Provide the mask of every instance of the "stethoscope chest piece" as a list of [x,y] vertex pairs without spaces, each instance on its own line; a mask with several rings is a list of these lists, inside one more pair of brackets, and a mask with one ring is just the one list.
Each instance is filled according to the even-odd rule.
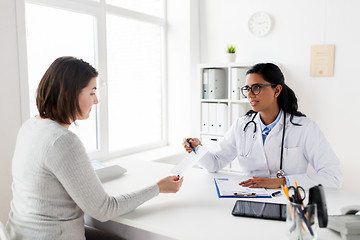
[[277,178],[281,178],[285,176],[286,175],[284,171],[284,170],[281,169],[277,171],[276,176]]

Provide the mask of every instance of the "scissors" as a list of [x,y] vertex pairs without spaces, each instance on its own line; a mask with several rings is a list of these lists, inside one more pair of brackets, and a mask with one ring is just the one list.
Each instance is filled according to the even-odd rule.
[[[303,187],[299,186],[293,187],[295,186],[291,186],[288,188],[289,194],[289,199],[290,201],[295,203],[302,204],[306,196],[306,193]],[[290,196],[291,194],[291,198]]]

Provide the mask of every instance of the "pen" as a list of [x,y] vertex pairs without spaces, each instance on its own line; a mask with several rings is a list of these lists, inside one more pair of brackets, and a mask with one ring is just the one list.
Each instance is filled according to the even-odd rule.
[[[281,185],[281,187],[284,193],[288,200],[289,202],[290,200],[287,186],[283,185]],[[293,211],[290,203],[287,204],[289,204],[289,208],[291,215],[292,219],[293,217]]]
[[[300,206],[298,209],[297,207],[297,210],[300,216],[308,229],[312,237],[313,235],[314,237],[314,234],[310,225],[309,224],[309,223],[306,217],[305,216],[304,212],[301,208]],[[305,230],[303,226],[302,225],[303,229],[304,230]]]
[[286,196],[289,201],[290,201],[289,196],[288,189],[285,185],[281,185],[281,187]]
[[196,152],[194,148],[190,142],[189,139],[186,139],[186,140],[189,144],[190,147],[195,154],[196,154]]
[[281,191],[275,191],[277,192],[273,192],[272,195],[274,197],[275,197],[281,194]]
[[[294,184],[295,182],[295,186],[297,189],[300,199],[302,198],[301,195],[300,191],[298,187],[298,185],[295,179]],[[305,216],[306,220],[308,220],[308,214],[306,211]],[[305,206],[303,201],[302,204],[302,206],[305,210]],[[312,226],[308,226],[310,232],[311,227]],[[303,228],[304,230],[304,227]]]

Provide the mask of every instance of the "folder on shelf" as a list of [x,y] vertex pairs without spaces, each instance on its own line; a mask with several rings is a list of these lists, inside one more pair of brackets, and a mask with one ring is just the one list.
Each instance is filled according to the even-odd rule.
[[208,77],[208,99],[215,99],[215,70],[217,69],[207,69]]
[[208,133],[209,131],[209,103],[201,103],[201,113],[202,111],[201,119],[202,123],[201,130],[203,133]]
[[220,177],[218,178],[214,178],[214,180],[216,188],[218,195],[219,198],[271,198],[271,196],[268,191],[264,188],[253,188],[243,187],[238,184],[243,181],[248,179],[248,177],[230,178],[224,178]]
[[217,104],[215,103],[209,103],[209,133],[216,134],[217,132],[217,110]]
[[240,91],[240,90],[245,84],[246,73],[248,69],[249,68],[232,68],[231,71],[231,99],[234,100],[239,100],[247,98],[243,96],[242,95]]
[[223,134],[227,131],[228,127],[228,108],[227,104],[223,103],[218,103],[216,106],[217,121],[216,122],[216,130],[217,134]]
[[237,69],[238,68],[232,68],[231,71],[231,99],[234,100],[240,100],[240,88],[243,86],[240,86],[240,79],[238,78]]
[[203,69],[203,94],[202,98],[205,99],[209,99],[209,73],[208,69]]
[[209,99],[226,99],[227,97],[227,83],[226,74],[224,69],[208,69],[207,68],[208,72],[209,94],[209,96],[208,94]]

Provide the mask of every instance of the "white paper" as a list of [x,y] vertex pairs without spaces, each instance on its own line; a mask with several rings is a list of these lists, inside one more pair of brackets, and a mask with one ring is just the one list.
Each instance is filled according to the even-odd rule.
[[171,173],[175,175],[179,175],[181,178],[186,171],[194,166],[208,151],[207,149],[203,147],[199,147],[196,151],[196,153],[193,152],[193,151],[186,156],[182,161],[171,170]]
[[215,178],[219,191],[220,195],[223,196],[233,196],[237,194],[238,195],[250,195],[254,193],[257,196],[269,196],[269,195],[268,191],[264,188],[254,188],[244,187],[240,185],[239,184],[239,183],[248,179],[250,178],[248,177],[244,177],[242,178]]

